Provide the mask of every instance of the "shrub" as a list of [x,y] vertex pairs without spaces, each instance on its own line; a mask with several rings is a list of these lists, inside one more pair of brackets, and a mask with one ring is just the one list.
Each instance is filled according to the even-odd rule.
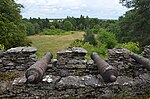
[[72,34],[72,32],[68,31],[67,32],[61,29],[45,29],[44,31],[39,34],[48,35],[65,35]]
[[3,44],[0,44],[0,50],[3,51],[5,50],[5,48]]
[[133,52],[138,53],[140,51],[139,44],[140,43],[129,42],[127,43],[125,43],[121,45],[121,48],[125,48]]
[[106,58],[107,56],[107,48],[104,46],[106,45],[96,46],[95,47],[87,42],[84,43],[82,40],[77,40],[73,42],[69,45],[76,47],[81,47],[87,50],[88,51],[86,59],[88,59],[88,60],[92,58],[90,56],[92,52],[97,52],[102,58]]
[[115,34],[112,33],[107,31],[106,29],[100,29],[99,33],[97,35],[97,39],[99,43],[106,45],[106,48],[110,48],[108,49],[114,48],[117,44],[118,42],[116,38]]
[[98,53],[102,58],[106,59],[108,55],[108,48],[107,50],[106,45],[102,44],[99,46],[94,48],[94,51]]
[[94,49],[93,45],[92,45],[87,42],[84,43],[84,42],[80,40],[77,40],[73,42],[69,45],[76,47],[80,47],[86,49],[88,52],[86,58],[87,59],[89,60],[90,58],[90,54],[93,53],[91,52],[95,50]]
[[56,29],[54,25],[53,25],[49,27],[51,28],[49,29]]
[[64,30],[69,31],[71,31],[73,27],[72,23],[69,21],[65,21],[64,24]]

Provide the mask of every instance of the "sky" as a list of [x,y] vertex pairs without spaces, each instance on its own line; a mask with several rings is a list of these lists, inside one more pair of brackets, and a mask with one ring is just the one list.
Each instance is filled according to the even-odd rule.
[[37,17],[44,18],[65,18],[68,16],[80,17],[81,14],[85,16],[88,16],[93,18],[106,19],[117,19],[127,11],[127,8],[123,7],[120,3],[119,5],[119,0],[14,0],[18,3],[22,4],[24,7],[25,8],[21,9],[21,15],[25,18],[31,18],[29,17],[35,18],[39,18]]

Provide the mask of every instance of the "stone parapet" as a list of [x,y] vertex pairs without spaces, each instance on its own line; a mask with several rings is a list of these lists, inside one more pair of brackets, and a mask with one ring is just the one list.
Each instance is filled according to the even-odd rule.
[[0,66],[0,71],[5,72],[5,71],[14,70],[23,71],[27,69],[28,68],[37,61],[36,56],[36,54],[35,54],[37,50],[36,48],[32,47],[18,47],[9,49],[5,52],[4,53],[4,57],[2,59],[2,66]]
[[[6,82],[0,82],[0,98],[5,98],[26,99],[65,99],[69,98],[74,97],[81,99],[98,99],[127,98],[124,96],[137,99],[139,94],[140,95],[144,95],[149,92],[150,84],[150,72],[146,69],[145,69],[143,65],[138,63],[132,58],[131,57],[129,53],[126,49],[111,49],[110,48],[107,62],[114,67],[118,71],[119,75],[116,81],[112,83],[105,83],[100,75],[96,65],[93,61],[94,60],[87,60],[85,59],[86,55],[86,50],[82,48],[73,47],[69,47],[69,48],[63,50],[57,53],[57,59],[53,59],[48,65],[48,68],[45,75],[42,80],[42,81],[37,84],[30,84],[26,82],[26,78],[24,76],[22,77],[16,78],[15,80],[8,83]],[[21,52],[20,54],[16,54],[16,55],[23,56]],[[145,99],[150,97],[150,96],[147,96],[142,99]],[[10,61],[16,63],[16,60],[12,60]],[[28,54],[28,59],[30,56],[30,54]],[[35,54],[32,53],[31,56]],[[7,54],[6,56],[3,58],[6,58]],[[120,96],[122,97],[117,97]]]

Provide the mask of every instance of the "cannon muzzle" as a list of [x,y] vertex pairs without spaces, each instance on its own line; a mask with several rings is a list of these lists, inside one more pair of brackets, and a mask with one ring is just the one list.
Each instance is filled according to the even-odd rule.
[[101,58],[100,57],[96,52],[93,52],[91,55],[92,60],[95,62],[101,75],[102,76],[104,81],[107,82],[115,82],[117,78],[118,74],[118,72],[110,65],[104,60]]
[[27,70],[25,74],[27,81],[27,83],[37,83],[41,81],[46,71],[48,64],[51,60],[53,56],[52,55],[50,52],[47,52],[46,55],[34,64],[28,69]]
[[148,70],[150,70],[150,60],[141,56],[138,55],[132,52],[130,53],[132,54],[130,54],[132,58],[136,60],[137,62],[141,64]]

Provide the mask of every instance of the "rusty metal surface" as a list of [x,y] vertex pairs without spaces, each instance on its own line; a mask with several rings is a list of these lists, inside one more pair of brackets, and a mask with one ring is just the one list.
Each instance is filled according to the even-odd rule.
[[116,81],[118,74],[118,72],[110,65],[104,60],[101,58],[100,57],[96,52],[93,52],[91,55],[92,60],[95,62],[101,75],[102,76],[104,81],[107,82],[112,82]]
[[138,55],[132,52],[130,53],[132,54],[130,54],[132,58],[136,60],[137,62],[141,64],[148,70],[150,70],[150,60],[141,56]]
[[52,55],[50,52],[47,52],[46,55],[34,64],[28,69],[27,70],[25,74],[25,75],[27,79],[27,83],[37,83],[41,81],[46,71],[48,64],[51,60],[53,56]]

